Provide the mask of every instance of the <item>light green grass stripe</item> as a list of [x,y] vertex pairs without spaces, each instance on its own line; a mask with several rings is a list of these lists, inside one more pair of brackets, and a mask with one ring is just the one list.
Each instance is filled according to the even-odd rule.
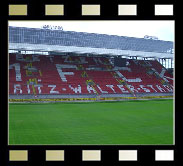
[[173,144],[173,100],[149,100],[145,101],[126,101],[114,102],[72,103],[18,103],[9,105],[9,144],[19,145],[21,144],[28,145],[32,144],[36,145],[45,144],[76,145],[76,144],[83,145],[88,144],[92,145],[96,144],[101,145],[118,144],[147,144],[151,145],[156,144]]

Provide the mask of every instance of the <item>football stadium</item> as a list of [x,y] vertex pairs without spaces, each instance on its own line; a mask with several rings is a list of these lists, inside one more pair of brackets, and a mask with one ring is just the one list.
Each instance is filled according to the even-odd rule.
[[142,38],[112,35],[71,31],[66,31],[61,28],[51,28],[48,24],[41,28],[37,28],[17,27],[9,26],[9,131],[9,144],[12,145],[166,145],[174,143],[174,112],[173,108],[174,84],[174,55],[173,42],[161,40],[152,36],[145,36]]

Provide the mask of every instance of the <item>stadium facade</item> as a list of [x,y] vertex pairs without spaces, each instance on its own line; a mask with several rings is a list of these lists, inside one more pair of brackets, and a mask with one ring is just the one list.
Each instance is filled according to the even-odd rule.
[[173,68],[174,51],[173,46],[173,42],[167,41],[157,40],[146,38],[138,38],[122,36],[100,34],[68,31],[30,28],[18,27],[9,27],[9,93],[10,99],[46,98],[96,98],[96,96],[105,97],[128,97],[151,96],[173,96],[173,76],[165,67],[161,63],[170,60],[168,67]]

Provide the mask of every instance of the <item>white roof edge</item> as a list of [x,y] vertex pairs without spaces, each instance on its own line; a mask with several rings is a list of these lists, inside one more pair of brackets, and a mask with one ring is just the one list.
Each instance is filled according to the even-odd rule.
[[32,50],[36,51],[40,50],[44,51],[67,52],[71,52],[79,54],[84,54],[88,53],[89,54],[108,55],[117,56],[121,55],[126,56],[135,56],[144,57],[165,58],[169,58],[173,59],[174,55],[173,54],[165,53],[147,52],[140,51],[124,50],[113,49],[99,48],[84,47],[68,46],[50,45],[36,44],[18,43],[9,43],[9,49],[26,50]]

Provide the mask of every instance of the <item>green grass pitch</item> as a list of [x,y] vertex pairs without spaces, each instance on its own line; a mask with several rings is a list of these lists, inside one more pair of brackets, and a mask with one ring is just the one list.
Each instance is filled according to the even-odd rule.
[[85,144],[96,145],[124,144],[131,145],[137,144],[139,145],[146,144],[150,145],[173,144],[173,100],[157,100],[135,101],[105,102],[61,103],[23,103],[19,104],[9,103],[9,145],[51,145],[55,144],[66,145],[87,145]]

